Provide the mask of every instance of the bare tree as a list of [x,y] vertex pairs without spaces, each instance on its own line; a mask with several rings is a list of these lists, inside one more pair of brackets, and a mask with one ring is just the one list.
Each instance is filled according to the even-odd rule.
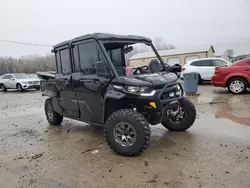
[[234,54],[234,50],[232,49],[226,49],[224,53],[224,55],[225,55],[231,58],[231,56],[232,58]]
[[153,42],[154,45],[157,50],[167,50],[174,49],[175,47],[175,46],[171,44],[167,44],[167,43],[163,38],[158,36],[159,37],[154,37]]
[[53,55],[49,55],[45,56],[25,56],[18,59],[17,59],[10,57],[0,57],[0,76],[1,74],[10,73],[17,73],[21,72],[26,73],[34,73],[38,71],[51,71],[55,70],[55,59]]

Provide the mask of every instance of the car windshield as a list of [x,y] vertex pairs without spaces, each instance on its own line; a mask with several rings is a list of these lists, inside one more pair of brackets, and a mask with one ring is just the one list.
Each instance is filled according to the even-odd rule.
[[19,74],[14,74],[15,78],[18,79],[25,79],[30,78],[27,74],[21,73]]
[[[132,43],[126,42],[128,43],[108,43],[104,44],[104,46],[111,60],[119,75],[120,76],[125,76],[126,74],[126,67],[130,66],[130,67],[134,68],[140,66],[149,65],[150,61],[152,60],[156,60],[160,62],[153,50],[151,46],[144,43]],[[145,58],[147,57],[153,57],[151,58]]]

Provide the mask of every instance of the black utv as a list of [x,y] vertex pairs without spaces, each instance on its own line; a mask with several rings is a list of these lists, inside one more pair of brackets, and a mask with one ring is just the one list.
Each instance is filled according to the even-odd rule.
[[[150,138],[150,124],[155,125],[160,123],[166,128],[171,131],[184,131],[190,127],[194,122],[196,118],[196,110],[194,106],[188,99],[184,97],[184,91],[177,75],[170,70],[176,70],[164,63],[149,38],[130,35],[118,35],[110,34],[96,33],[82,36],[58,44],[54,46],[52,52],[55,53],[57,70],[55,74],[47,73],[37,73],[43,80],[41,84],[42,95],[50,97],[45,102],[45,111],[48,122],[52,125],[60,125],[64,117],[73,119],[92,124],[104,126],[104,132],[108,143],[113,150],[121,155],[128,156],[132,156],[140,154],[147,148]],[[146,66],[138,67],[133,70],[133,75],[128,76],[126,69],[128,63],[127,59],[133,53],[133,49],[139,46],[136,44],[144,44],[155,54],[155,58]]]

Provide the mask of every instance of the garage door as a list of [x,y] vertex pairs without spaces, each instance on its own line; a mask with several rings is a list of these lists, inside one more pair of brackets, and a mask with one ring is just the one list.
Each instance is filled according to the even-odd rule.
[[180,64],[181,62],[180,58],[169,58],[168,57],[167,62],[170,66],[172,66],[176,64]]
[[197,56],[186,56],[185,59],[185,63],[188,61],[196,59],[199,59],[200,57],[196,55]]

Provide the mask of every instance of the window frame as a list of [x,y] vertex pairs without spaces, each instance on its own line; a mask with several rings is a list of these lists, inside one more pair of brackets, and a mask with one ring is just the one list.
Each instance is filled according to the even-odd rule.
[[60,54],[60,50],[56,50],[58,51],[55,51],[55,57],[56,61],[57,73],[62,74],[62,67]]
[[3,77],[7,77],[11,75],[7,74],[5,75],[0,79],[8,80],[10,78],[5,78]]
[[[68,47],[64,48],[62,48],[58,50],[60,59],[61,73],[61,74],[66,75],[72,74],[73,70],[72,72],[72,60],[70,50],[70,48]],[[70,72],[68,73],[64,73],[63,70],[63,66],[61,52],[62,51],[64,50],[68,50],[69,58],[70,68]]]
[[[80,62],[79,49],[79,44],[75,45],[72,45],[71,49],[72,59],[73,69],[74,67],[73,72],[81,72]],[[74,48],[78,49],[77,50],[78,64],[78,70],[76,70],[76,63],[75,59]]]
[[[82,69],[81,65],[80,48],[79,46],[85,44],[90,43],[94,43],[101,54],[103,58],[103,59],[107,65],[109,69],[111,74],[112,74],[112,78],[115,75],[112,68],[111,67],[109,62],[112,60],[106,59],[111,57],[107,57],[108,55],[106,56],[105,52],[107,52],[104,46],[102,45],[104,44],[100,45],[100,44],[97,40],[93,39],[87,39],[85,40],[77,41],[72,43],[72,46],[78,46],[78,50],[79,64],[80,71],[78,71],[82,73],[82,74],[87,76],[92,75],[97,75],[96,73],[94,74],[86,74]],[[103,49],[104,47],[104,51]],[[110,79],[109,77],[108,79]]]
[[[198,61],[192,61],[190,64],[191,66],[200,67],[200,65],[198,63],[200,63],[200,60],[196,60]],[[193,63],[197,63],[197,64],[198,65],[193,65]]]
[[[211,59],[207,59],[209,60],[199,60],[191,62],[190,66],[191,64],[191,66],[202,67],[214,67],[213,60]],[[207,65],[203,65],[205,64],[201,63],[205,61],[211,61],[212,65],[211,63],[211,66]],[[192,65],[192,63],[198,63],[198,65]]]
[[15,80],[16,79],[14,75],[8,75],[11,77],[9,79],[13,78]]
[[[213,59],[212,62],[213,62],[213,66],[216,67],[217,65],[216,66],[215,61],[220,61],[224,63],[224,65],[225,67],[227,63],[225,61],[218,59]],[[219,66],[217,67],[222,67],[220,66]]]
[[201,62],[204,61],[210,61],[211,63],[211,65],[204,65],[201,67],[215,67],[212,59],[207,59],[209,60],[201,60]]

